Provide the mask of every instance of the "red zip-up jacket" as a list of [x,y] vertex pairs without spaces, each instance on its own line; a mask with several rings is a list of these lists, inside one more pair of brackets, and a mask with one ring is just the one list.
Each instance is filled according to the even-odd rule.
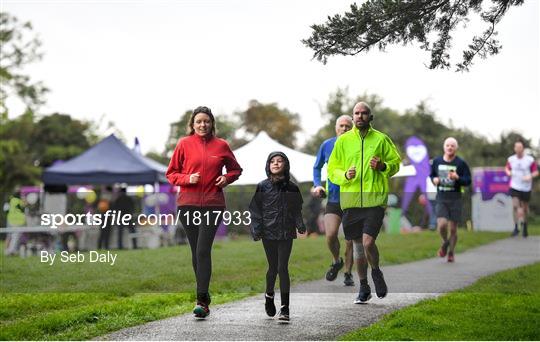
[[[228,144],[225,140],[211,136],[202,137],[194,134],[180,139],[179,140],[173,154],[166,174],[167,178],[172,185],[180,186],[180,193],[177,200],[178,206],[219,207],[225,207],[225,201],[222,189],[215,185],[217,178],[222,175],[224,165],[227,172],[225,176],[229,185],[240,177],[242,170],[235,158]],[[199,172],[201,175],[197,184],[190,184],[190,175]]]

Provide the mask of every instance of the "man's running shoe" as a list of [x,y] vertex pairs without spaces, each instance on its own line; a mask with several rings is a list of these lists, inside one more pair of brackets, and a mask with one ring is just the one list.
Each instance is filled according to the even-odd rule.
[[511,234],[511,237],[515,237],[518,236],[520,231],[518,230],[520,229],[515,228]]
[[438,256],[442,258],[446,256],[447,254],[448,247],[449,245],[449,241],[444,241],[446,242],[443,242],[439,250],[438,251]]
[[387,288],[382,271],[379,269],[372,269],[372,273],[371,271],[373,281],[375,286],[376,293],[378,298],[384,298],[387,294],[388,289]]
[[354,299],[354,304],[363,304],[370,300],[372,298],[370,286],[367,284],[362,284],[361,282],[359,293],[355,300]]
[[523,238],[527,238],[528,236],[528,230],[526,225],[523,225]]
[[449,252],[448,255],[447,261],[450,262],[454,262],[454,254],[453,252]]
[[338,262],[334,262],[326,273],[326,280],[330,281],[334,281],[336,278],[339,271],[344,265],[343,259],[341,257],[340,260]]
[[265,294],[265,310],[267,315],[271,317],[274,317],[276,314],[276,308],[274,302],[274,296],[271,296],[267,294]]
[[280,321],[284,321],[287,322],[290,320],[289,313],[289,307],[285,305],[283,305],[280,310],[278,317],[279,322]]
[[194,314],[196,318],[206,318],[210,313],[210,311],[208,305],[204,303],[200,302],[198,302],[193,311]]
[[352,274],[348,272],[347,272],[345,273],[344,274],[344,285],[347,286],[354,286],[355,283],[354,282]]

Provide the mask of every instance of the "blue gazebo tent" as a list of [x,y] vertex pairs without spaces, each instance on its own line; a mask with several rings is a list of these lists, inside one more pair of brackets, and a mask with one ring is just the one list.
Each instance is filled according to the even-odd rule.
[[155,161],[145,157],[130,149],[126,146],[113,134],[112,134],[100,142],[78,156],[59,164],[54,165],[45,169],[42,176],[43,182],[48,185],[61,184],[111,184],[116,183],[139,184],[154,184],[158,182],[167,182],[165,175],[167,167]]

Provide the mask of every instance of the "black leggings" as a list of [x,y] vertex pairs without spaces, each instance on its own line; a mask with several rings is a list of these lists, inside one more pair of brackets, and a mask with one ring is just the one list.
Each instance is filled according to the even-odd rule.
[[275,285],[276,277],[279,273],[280,282],[281,304],[284,305],[289,305],[290,283],[290,279],[288,269],[289,258],[292,250],[293,241],[292,239],[286,240],[268,240],[264,239],[262,240],[266,255],[269,267],[266,276],[266,293],[273,294]]
[[[212,269],[211,254],[211,250],[217,229],[221,221],[221,217],[216,221],[217,214],[213,211],[223,212],[224,208],[218,207],[201,207],[183,206],[178,208],[181,222],[184,228],[191,248],[193,269],[196,277],[197,287],[197,300],[209,304],[210,300],[208,293]],[[201,219],[199,223],[197,217]],[[204,215],[208,212],[208,216]]]

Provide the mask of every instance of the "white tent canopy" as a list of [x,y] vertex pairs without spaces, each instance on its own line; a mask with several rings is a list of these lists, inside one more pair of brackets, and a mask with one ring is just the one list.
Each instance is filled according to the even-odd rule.
[[242,175],[233,185],[239,185],[256,184],[268,177],[265,171],[266,159],[270,153],[276,151],[280,151],[286,154],[291,163],[290,171],[291,175],[299,182],[313,182],[313,167],[316,157],[311,155],[294,150],[270,138],[266,132],[261,131],[252,141],[241,147],[233,151],[238,162],[243,169]]
[[[268,136],[267,132],[261,131],[252,141],[232,152],[243,169],[242,176],[232,185],[245,185],[258,183],[266,178],[265,166],[267,157],[271,152],[280,151],[287,155],[291,163],[290,174],[299,182],[313,182],[313,166],[317,157],[297,151],[279,143]],[[413,165],[406,166],[401,165],[400,172],[393,177],[410,176],[417,174]],[[322,172],[322,179],[326,180],[326,165]]]

